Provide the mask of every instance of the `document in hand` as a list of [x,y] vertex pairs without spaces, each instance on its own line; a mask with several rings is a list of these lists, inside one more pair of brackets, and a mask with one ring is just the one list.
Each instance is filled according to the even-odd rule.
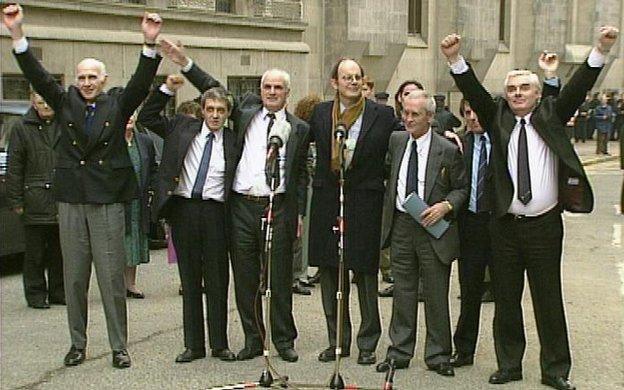
[[[408,196],[403,204],[403,206],[408,213],[420,224],[422,225],[422,220],[421,216],[422,212],[429,207],[416,193],[415,191],[408,195]],[[442,218],[432,226],[424,227],[427,232],[437,239],[438,239],[445,233],[448,228],[450,224],[448,221]]]

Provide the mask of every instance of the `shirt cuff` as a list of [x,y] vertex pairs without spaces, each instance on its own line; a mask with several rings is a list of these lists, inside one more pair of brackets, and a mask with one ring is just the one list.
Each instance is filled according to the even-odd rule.
[[606,56],[599,51],[594,47],[590,53],[588,58],[587,60],[588,66],[596,68],[601,67],[605,64],[606,60]]
[[544,81],[544,83],[552,87],[557,88],[560,86],[560,79],[557,77],[552,77],[550,78],[546,78]]
[[157,51],[154,47],[150,47],[146,45],[143,45],[142,54],[147,57],[153,59],[157,57]]
[[174,96],[175,94],[175,92],[170,90],[167,86],[166,84],[162,84],[159,88],[160,91],[165,94],[169,96]]
[[190,71],[194,63],[192,59],[187,57],[188,61],[187,65],[181,68],[181,71],[184,73],[186,73]]
[[461,74],[467,72],[469,69],[468,65],[465,60],[463,56],[459,56],[459,59],[455,62],[451,64],[449,64],[450,69],[453,74]]
[[28,42],[26,38],[27,37],[23,37],[16,41],[13,41],[13,47],[16,54],[21,54],[27,51],[29,46]]

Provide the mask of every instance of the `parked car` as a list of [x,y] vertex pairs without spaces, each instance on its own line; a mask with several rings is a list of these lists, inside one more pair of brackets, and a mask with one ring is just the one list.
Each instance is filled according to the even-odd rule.
[[23,225],[19,216],[9,209],[6,192],[6,175],[10,159],[8,152],[8,146],[10,139],[10,134],[15,123],[19,122],[30,106],[30,102],[18,101],[10,101],[0,100],[0,257],[22,253],[24,250],[24,232]]

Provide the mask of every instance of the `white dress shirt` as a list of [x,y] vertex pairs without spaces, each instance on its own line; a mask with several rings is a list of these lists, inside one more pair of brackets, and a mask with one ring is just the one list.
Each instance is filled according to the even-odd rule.
[[[223,129],[213,132],[215,136],[213,141],[208,171],[202,192],[202,199],[224,202],[225,164],[223,141]],[[190,199],[200,166],[201,161],[210,130],[204,121],[201,130],[194,138],[190,145],[185,157],[179,183],[174,192],[174,194]]]
[[405,194],[407,182],[408,169],[412,143],[416,142],[418,161],[418,183],[417,188],[418,196],[424,200],[425,192],[425,183],[428,157],[429,153],[432,135],[431,127],[427,132],[419,138],[415,139],[410,135],[402,158],[397,181],[397,190],[395,206],[400,212],[407,212],[403,206],[406,198]]
[[539,135],[530,122],[532,112],[524,116],[525,123],[532,198],[525,206],[517,197],[518,145],[521,117],[516,117],[516,124],[510,136],[508,147],[508,157],[507,161],[508,171],[512,181],[514,190],[513,197],[508,212],[515,215],[537,216],[549,211],[557,205],[558,201],[558,158]]
[[[246,195],[261,196],[269,196],[270,189],[266,182],[265,165],[267,153],[267,130],[270,119],[267,115],[269,112],[264,106],[253,118],[246,130],[243,150],[242,155],[237,168],[233,186],[233,190],[238,193]],[[278,160],[280,175],[280,184],[275,193],[284,193],[286,188],[285,179],[286,143],[279,150],[279,155]],[[283,107],[280,111],[275,112],[276,117],[275,122],[282,120],[286,120],[286,113]]]

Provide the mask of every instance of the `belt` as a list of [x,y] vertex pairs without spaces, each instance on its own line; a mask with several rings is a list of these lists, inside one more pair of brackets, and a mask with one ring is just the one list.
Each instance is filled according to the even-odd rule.
[[527,221],[525,222],[537,220],[546,217],[556,213],[560,213],[560,209],[558,205],[546,212],[536,216],[529,216],[521,214],[514,214],[508,213],[504,216],[512,219],[515,221]]
[[[236,196],[252,202],[265,204],[269,202],[269,196],[258,196],[246,194],[242,194],[237,192],[234,192],[235,197]],[[281,193],[279,194],[275,194],[273,198],[275,202],[281,199],[281,198],[285,195]]]

